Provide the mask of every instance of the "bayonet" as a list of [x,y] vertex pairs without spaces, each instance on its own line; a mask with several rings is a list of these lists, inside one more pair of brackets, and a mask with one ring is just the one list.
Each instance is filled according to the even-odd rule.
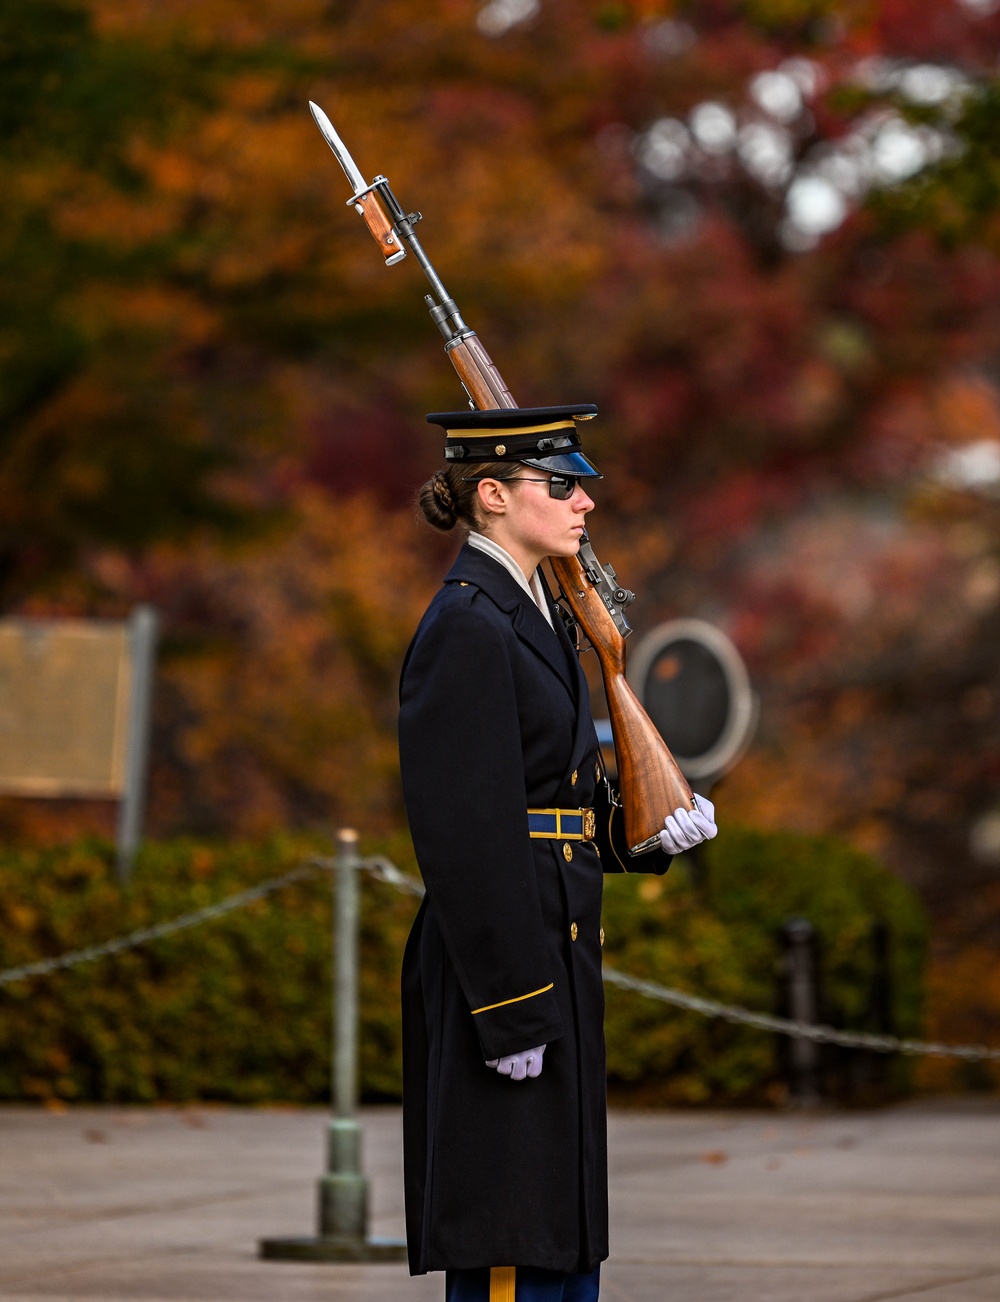
[[353,207],[362,217],[383,254],[386,264],[390,266],[400,262],[406,255],[394,226],[387,216],[377,193],[385,182],[385,178],[379,176],[369,185],[326,114],[316,103],[309,101],[311,113],[320,131],[353,187],[353,193],[347,204]]
[[487,406],[516,406],[513,399],[474,333],[464,320],[425,252],[412,227],[423,218],[420,212],[407,213],[400,204],[384,175],[378,175],[368,184],[324,111],[311,100],[309,106],[317,125],[354,188],[354,193],[347,203],[361,215],[383,253],[387,265],[394,265],[405,257],[404,243],[414,255],[435,293],[424,296],[430,314],[446,342],[446,348],[462,379],[473,406],[482,405],[478,395],[466,384],[461,362],[468,355],[470,367],[478,379],[487,375]]
[[[309,101],[309,108],[318,127],[354,188],[354,196],[366,193],[370,189],[355,162],[324,111],[316,103]],[[349,203],[354,202],[353,196]]]

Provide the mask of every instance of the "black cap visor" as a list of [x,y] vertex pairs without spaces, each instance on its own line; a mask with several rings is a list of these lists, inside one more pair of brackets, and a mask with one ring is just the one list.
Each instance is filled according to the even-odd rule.
[[583,478],[603,478],[602,474],[593,465],[581,452],[572,451],[539,458],[518,458],[520,464],[556,474],[563,474],[577,476]]

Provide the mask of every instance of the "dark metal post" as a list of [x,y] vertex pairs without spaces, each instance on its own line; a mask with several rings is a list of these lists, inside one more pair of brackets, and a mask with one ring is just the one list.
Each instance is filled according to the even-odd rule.
[[362,1133],[357,1117],[358,1071],[359,982],[358,937],[360,916],[358,834],[350,828],[338,831],[333,883],[333,992],[332,1115],[327,1132],[327,1171],[318,1181],[318,1234],[315,1238],[266,1239],[259,1242],[260,1257],[272,1260],[345,1261],[405,1261],[407,1245],[400,1241],[367,1238],[368,1182],[361,1170]]
[[[893,1009],[893,994],[889,929],[884,920],[877,919],[873,922],[870,934],[872,969],[868,1006],[863,1026],[874,1033],[881,1035],[894,1035],[896,1030]],[[856,1050],[851,1054],[848,1079],[854,1092],[868,1098],[879,1096],[892,1079],[894,1062],[890,1055],[864,1050]]]
[[[806,918],[792,918],[783,927],[788,1014],[793,1021],[816,1024],[818,1011],[816,984],[816,957],[815,930]],[[788,1048],[791,1082],[790,1102],[799,1107],[815,1106],[821,1099],[818,1086],[819,1046],[815,1040],[799,1037],[792,1037]]]
[[889,926],[882,920],[876,920],[872,927],[871,938],[873,958],[873,968],[871,998],[871,1016],[872,1028],[877,1034],[894,1035],[896,1031],[893,1009],[893,992]]

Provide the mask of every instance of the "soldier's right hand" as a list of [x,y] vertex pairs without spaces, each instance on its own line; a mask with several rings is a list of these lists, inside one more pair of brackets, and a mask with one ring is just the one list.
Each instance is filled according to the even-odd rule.
[[680,854],[698,844],[715,836],[718,830],[714,815],[714,804],[706,797],[695,794],[694,799],[695,808],[690,811],[680,808],[665,819],[665,828],[659,834],[661,844],[665,853],[672,855]]

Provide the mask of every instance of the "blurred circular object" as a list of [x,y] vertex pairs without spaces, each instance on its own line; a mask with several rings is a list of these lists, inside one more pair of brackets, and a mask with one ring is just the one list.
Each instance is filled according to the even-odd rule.
[[970,850],[974,858],[982,864],[994,867],[1000,866],[1000,810],[994,809],[983,814],[972,824],[969,835]]
[[628,677],[638,697],[688,780],[716,779],[734,765],[746,749],[756,725],[757,707],[744,663],[732,641],[717,627],[698,619],[677,619],[660,625],[640,640],[630,658]]

